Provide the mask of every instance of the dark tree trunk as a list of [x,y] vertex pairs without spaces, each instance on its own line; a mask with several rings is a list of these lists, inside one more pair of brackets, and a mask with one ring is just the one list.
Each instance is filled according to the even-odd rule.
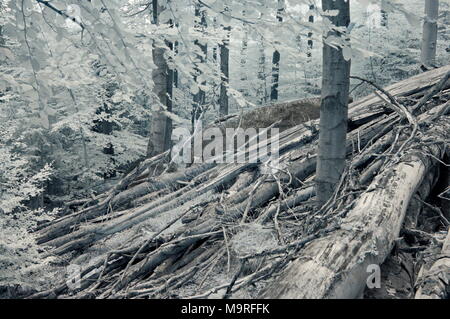
[[[176,70],[175,70],[170,67],[168,67],[167,72],[167,84],[166,88],[167,92],[167,111],[172,113],[173,109],[173,91],[175,79]],[[172,146],[171,137],[173,128],[172,121],[168,116],[166,120],[165,142],[165,146],[164,150],[169,150]],[[173,53],[174,51],[174,43],[170,42],[169,41],[168,46]]]
[[220,46],[220,68],[221,74],[220,97],[219,104],[220,106],[220,115],[223,116],[228,115],[229,109],[228,89],[229,83],[229,39],[230,35],[231,27],[227,27],[223,28],[228,32],[226,38]]
[[381,3],[381,26],[386,27],[388,26],[388,13],[386,0],[382,0]]
[[[280,62],[281,56],[279,51],[275,50],[273,54],[272,61],[272,80],[271,93],[270,97],[272,101],[274,101],[278,100],[279,77],[280,67]],[[280,24],[283,20],[283,13],[285,9],[285,5],[284,0],[278,0],[277,19]]]
[[[178,71],[179,70],[175,69],[173,71],[173,87],[178,88],[179,86],[179,80]],[[173,49],[175,57],[177,54],[178,56],[178,48],[179,44],[178,41],[175,41],[173,45]],[[175,22],[175,27],[178,28],[178,24],[176,23]]]
[[[307,45],[308,43],[308,49],[307,56],[309,57],[313,56],[312,55],[311,51],[313,47],[313,42],[312,38],[313,34],[312,32],[308,32],[308,40]],[[314,15],[311,13],[308,20],[310,23],[314,23]],[[310,11],[314,10],[315,8],[315,6],[314,5],[310,5]]]

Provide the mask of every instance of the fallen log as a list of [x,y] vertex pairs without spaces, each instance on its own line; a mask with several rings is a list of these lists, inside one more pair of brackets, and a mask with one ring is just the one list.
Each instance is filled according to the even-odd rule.
[[[420,143],[415,145],[420,149],[408,151],[408,156],[403,157],[401,162],[379,174],[371,185],[355,204],[341,223],[341,229],[310,244],[303,250],[302,257],[291,263],[285,271],[266,288],[260,297],[269,298],[360,298],[366,284],[368,266],[381,264],[389,254],[400,231],[409,202],[428,170],[435,162],[434,158],[442,158],[445,151],[445,142],[420,148]],[[427,136],[436,140],[446,141],[450,140],[450,119],[446,117],[435,124],[436,130],[427,132]],[[433,155],[428,156],[423,153]]]
[[430,195],[434,188],[439,177],[438,164],[425,175],[422,183],[410,201],[400,235],[396,241],[394,249],[380,267],[380,286],[371,286],[366,288],[364,294],[364,298],[373,299],[410,299],[414,297],[414,285],[416,269],[417,255],[422,248],[421,244],[423,243],[417,234],[423,235],[418,229],[422,227],[422,222],[419,222],[419,217],[424,215],[423,209],[424,205],[423,203]]
[[415,299],[447,299],[450,295],[450,231],[449,231],[444,241],[441,253],[435,258],[435,262],[427,269],[424,264],[419,272],[416,285],[416,289]]

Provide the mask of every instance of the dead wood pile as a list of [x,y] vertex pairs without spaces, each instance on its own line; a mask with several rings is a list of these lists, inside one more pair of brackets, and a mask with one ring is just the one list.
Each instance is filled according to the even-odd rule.
[[[165,164],[167,153],[145,160],[111,189],[95,198],[69,203],[70,213],[36,231],[37,242],[47,249],[45,254],[73,258],[114,235],[171,212],[164,224],[108,250],[98,260],[82,269],[80,288],[72,291],[64,281],[52,289],[34,294],[34,298],[68,297],[73,298],[198,298],[239,296],[239,291],[255,288],[255,296],[273,298],[357,298],[365,291],[368,265],[382,265],[405,229],[416,237],[426,232],[416,230],[417,220],[411,207],[418,195],[424,202],[438,180],[437,166],[442,165],[450,139],[450,65],[419,75],[386,88],[374,88],[375,93],[351,104],[347,149],[348,161],[346,169],[332,199],[321,208],[315,207],[314,180],[319,121],[313,120],[282,131],[279,136],[280,166],[274,169],[266,162],[240,164],[201,164],[156,176],[152,173]],[[441,281],[433,279],[448,271],[448,239],[444,249],[441,242],[427,238],[439,246],[445,258],[433,262],[422,270],[416,296],[433,295],[445,296],[442,287],[429,288],[433,281],[437,286]],[[448,213],[433,206],[441,231],[448,231]],[[440,195],[449,197],[448,187]]]

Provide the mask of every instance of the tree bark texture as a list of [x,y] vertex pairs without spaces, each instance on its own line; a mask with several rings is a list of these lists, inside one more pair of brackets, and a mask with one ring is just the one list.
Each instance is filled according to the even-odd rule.
[[[345,165],[345,149],[347,128],[348,108],[349,81],[351,61],[344,58],[343,49],[332,47],[326,42],[334,36],[343,36],[335,31],[329,31],[324,40],[323,57],[322,99],[320,113],[320,128],[317,169],[316,178],[316,185],[319,204],[324,204],[332,195],[335,187],[339,180]],[[343,0],[322,0],[323,11],[332,10],[339,10],[338,15],[330,17],[331,23],[337,27],[348,26],[350,21],[350,12],[349,1]]]
[[438,28],[437,23],[439,11],[439,0],[425,0],[425,18],[423,26],[422,44],[421,61],[424,66],[431,66],[435,65],[436,52],[437,40],[437,30]]

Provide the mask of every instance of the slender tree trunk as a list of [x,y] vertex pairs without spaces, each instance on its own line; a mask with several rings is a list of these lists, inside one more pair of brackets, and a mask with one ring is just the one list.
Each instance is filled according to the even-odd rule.
[[[164,114],[164,110],[171,111],[172,105],[170,94],[172,93],[173,77],[173,72],[168,67],[165,57],[164,58],[165,49],[154,45],[152,54],[154,63],[157,67],[152,71],[152,76],[154,84],[153,93],[158,97],[158,110],[154,112],[151,122],[150,135],[147,150],[147,156],[150,157],[154,156],[163,152],[170,148],[171,124],[170,119]],[[153,23],[159,25],[159,15],[163,8],[159,5],[157,0],[153,0]]]
[[[344,169],[345,163],[346,141],[348,110],[349,88],[349,80],[351,61],[344,60],[343,49],[331,47],[327,42],[331,37],[341,36],[346,36],[330,30],[324,39],[323,56],[323,66],[322,87],[320,117],[320,129],[318,155],[317,169],[316,174],[316,187],[319,205],[322,205],[331,197]],[[338,27],[344,26],[348,26],[350,22],[350,8],[349,1],[343,0],[322,0],[322,7],[324,11],[331,10],[337,10],[340,12],[335,16],[330,16],[329,18],[332,24]]]
[[[215,66],[218,59],[218,52],[220,45],[214,45],[212,49],[212,56],[214,64]],[[213,18],[213,30],[217,30],[218,28],[217,18]]]
[[[271,95],[270,97],[272,101],[274,101],[278,100],[279,77],[280,67],[280,62],[281,56],[279,51],[275,50],[273,53],[272,62],[272,78]],[[283,0],[278,0],[277,17],[278,22],[282,23],[283,19],[283,13],[285,9],[285,1]]]
[[[247,26],[244,22],[243,26],[243,36],[241,49],[240,56],[240,68],[241,66],[240,75],[241,87],[239,91],[241,92],[244,97],[248,97],[249,94],[247,84],[248,86],[247,80],[248,80],[246,68],[247,59],[248,41],[248,33]],[[245,9],[242,14],[245,19],[246,13]]]
[[[308,32],[308,40],[307,45],[308,43],[308,48],[307,57],[311,57],[312,55],[311,51],[312,51],[313,46],[313,42],[312,38],[313,34],[312,32]],[[309,7],[311,13],[310,13],[308,21],[310,22],[308,23],[314,23],[314,16],[312,12],[315,8],[315,6],[314,5],[310,5],[310,9]]]
[[437,23],[439,8],[439,0],[425,0],[425,18],[423,26],[422,47],[421,58],[421,62],[423,66],[427,67],[435,65],[436,50],[437,40]]
[[[192,128],[194,131],[196,119],[197,121],[204,110],[206,95],[203,89],[199,89],[198,93],[194,95],[193,101],[192,120]],[[206,21],[205,11],[201,9],[201,5],[195,5],[195,17],[200,19],[200,22],[196,22],[196,27],[199,31],[204,32],[207,26]],[[195,43],[201,50],[202,54],[197,56],[197,63],[201,64],[205,62],[207,55],[207,45],[203,44],[196,40]],[[201,72],[197,67],[197,74]],[[197,76],[196,76],[194,80],[197,81]],[[207,84],[203,82],[202,85]]]
[[[176,88],[180,87],[179,86],[179,78],[178,71],[179,70],[175,69],[173,71],[173,86]],[[174,56],[178,55],[178,49],[179,45],[178,41],[175,41],[173,45]],[[178,23],[175,22],[174,26],[178,29],[179,26]]]
[[[175,69],[173,72],[174,72],[174,78],[173,83],[174,81],[174,86],[175,88],[179,88],[179,75],[178,70]],[[174,45],[174,52],[176,56],[178,53],[178,42],[175,42]]]
[[[213,45],[210,49],[212,52],[212,60],[214,68],[215,77],[212,83],[212,90],[214,100],[216,97],[216,92],[219,91],[217,102],[219,106],[219,114],[220,112],[221,95],[220,89],[221,91],[221,84],[223,80],[221,68],[222,68],[221,61],[221,45],[220,40],[218,43]],[[214,17],[212,23],[212,27],[215,33],[218,33],[219,28],[224,27],[218,25],[217,19],[218,18]],[[215,101],[211,103],[215,104]]]
[[265,51],[264,38],[261,34],[259,51],[258,72],[258,77],[257,75],[258,80],[257,97],[259,100],[259,104],[265,104],[267,101],[267,95],[266,68],[266,60]]
[[223,116],[228,115],[229,109],[228,89],[229,83],[229,39],[230,35],[231,27],[226,27],[224,28],[227,32],[226,38],[220,46],[220,68],[221,74],[220,97],[219,104],[220,106],[220,115]]
[[[0,16],[4,15],[4,11],[5,12],[8,10],[15,10],[15,6],[17,6],[17,4],[7,3],[9,2],[4,1],[0,1]],[[0,46],[4,46],[6,45],[6,41],[4,31],[4,25],[0,25]],[[0,22],[5,23],[6,23],[7,19],[6,21],[0,21]]]
[[386,27],[388,26],[388,15],[387,4],[386,0],[382,0],[381,3],[381,26]]
[[[167,71],[166,88],[167,92],[166,101],[167,111],[172,113],[173,107],[173,91],[175,79],[175,75],[176,71],[169,66],[168,65]],[[167,117],[166,122],[166,126],[165,135],[164,139],[165,143],[164,151],[169,149],[172,147],[172,143],[171,138],[173,127],[171,118]],[[174,42],[168,42],[167,45],[174,55]],[[170,57],[169,61],[172,62],[172,60]]]
[[3,35],[3,27],[4,26],[0,25],[0,46],[4,46],[5,42]]
[[[0,47],[5,46],[5,41],[3,33],[3,27],[4,26],[0,25]],[[1,91],[0,92],[0,98],[1,98],[6,94]],[[0,4],[0,15],[2,10],[2,4]],[[3,62],[4,61],[0,61],[0,66],[2,66]],[[0,99],[0,103],[4,103],[2,99]],[[1,214],[1,210],[0,208],[0,212]]]

